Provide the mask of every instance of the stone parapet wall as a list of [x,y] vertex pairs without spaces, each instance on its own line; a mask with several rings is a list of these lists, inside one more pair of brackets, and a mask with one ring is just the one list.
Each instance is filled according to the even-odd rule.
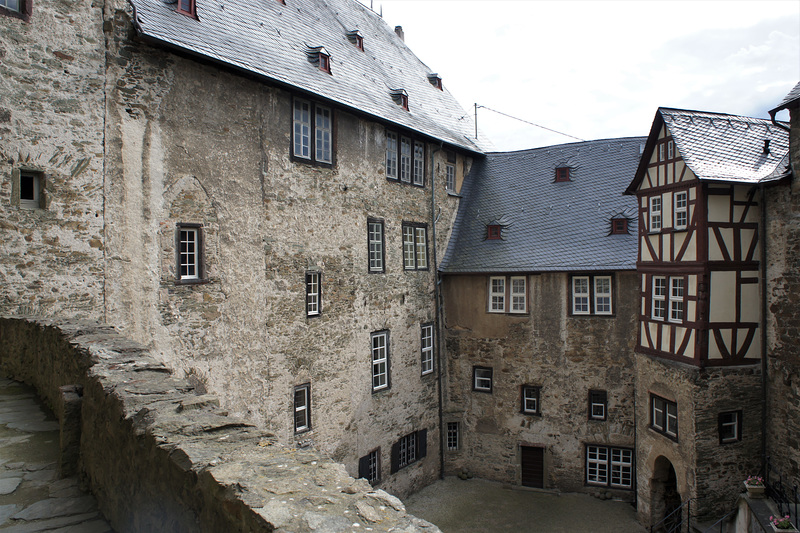
[[152,357],[145,348],[116,334],[113,328],[95,323],[0,318],[0,371],[36,387],[41,397],[57,410],[64,384],[82,387],[80,453],[79,466],[109,522],[119,533],[166,531],[172,532],[341,531],[440,531],[435,526],[407,514],[401,501],[381,490],[374,490],[366,481],[350,478],[342,466],[309,449],[297,449],[281,445],[275,437],[223,412],[216,397],[197,393],[188,381],[174,378],[169,369]]

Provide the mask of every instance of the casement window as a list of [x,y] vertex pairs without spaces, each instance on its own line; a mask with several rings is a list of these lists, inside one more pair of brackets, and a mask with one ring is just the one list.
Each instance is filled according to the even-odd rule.
[[529,415],[537,415],[541,414],[540,407],[540,394],[541,388],[536,386],[524,385],[521,388],[521,413]]
[[375,392],[390,388],[389,361],[389,332],[385,330],[383,331],[375,332],[371,334],[371,350],[372,372],[372,391]]
[[719,438],[720,444],[726,444],[741,441],[742,437],[742,410],[736,410],[738,411],[723,412],[719,414],[718,422]]
[[457,451],[460,446],[460,426],[459,422],[448,422],[446,429],[446,447],[447,451]]
[[30,18],[32,4],[31,0],[0,0],[0,15],[4,15],[10,17],[22,19],[27,22]]
[[656,320],[665,320],[666,314],[667,278],[662,276],[653,276],[652,281],[652,292],[651,317]]
[[674,322],[683,322],[684,316],[684,288],[685,280],[681,277],[669,277],[669,321]]
[[391,131],[386,131],[386,175],[387,179],[423,187],[425,183],[425,143],[403,136]]
[[44,192],[45,179],[44,174],[40,172],[15,169],[12,172],[12,204],[17,205],[22,209],[41,209],[45,207]]
[[307,431],[311,429],[311,403],[310,382],[294,388],[294,423],[295,433],[299,433]]
[[688,219],[688,205],[687,198],[688,194],[685,190],[680,192],[676,192],[673,197],[674,201],[673,219],[674,229],[679,230],[687,229]]
[[570,167],[559,167],[555,169],[555,182],[567,182],[571,181],[570,174]]
[[649,199],[649,232],[657,232],[661,231],[662,225],[662,200],[661,196],[654,196]]
[[176,227],[176,262],[177,282],[188,283],[203,281],[203,266],[202,255],[203,251],[202,234],[202,226],[199,224],[185,224],[179,223]]
[[659,143],[658,146],[658,160],[663,162],[664,160],[665,162],[665,148],[664,143]]
[[329,167],[333,162],[333,117],[331,108],[319,105],[303,99],[295,98],[293,112],[293,159]]
[[501,226],[497,224],[488,224],[487,227],[487,240],[501,240]]
[[626,448],[592,445],[586,445],[586,484],[622,489],[631,489],[633,485],[634,464],[633,459],[633,450]]
[[603,390],[589,390],[588,416],[589,420],[607,420],[607,392]]
[[527,313],[527,276],[498,276],[489,278],[488,301],[488,312],[493,313],[503,313],[522,314]]
[[445,167],[446,175],[446,182],[445,187],[447,191],[455,191],[455,165],[453,164],[447,163]]
[[404,270],[427,270],[428,266],[427,251],[427,226],[423,224],[402,223],[403,250],[403,256]]
[[306,315],[309,317],[321,315],[322,306],[321,295],[321,274],[318,272],[307,272],[305,276],[306,298]]
[[432,373],[434,369],[434,329],[433,324],[423,324],[421,327],[421,374],[424,375]]
[[677,403],[676,403],[654,395],[650,396],[651,411],[650,428],[677,441],[678,433]]
[[427,430],[421,430],[409,434],[401,438],[392,446],[391,457],[391,474],[420,460],[426,456],[427,452]]
[[320,70],[329,74],[332,74],[331,70],[330,61],[330,56],[326,53],[321,50],[318,54],[318,64]]
[[674,142],[671,140],[667,142],[667,159],[670,160],[674,158]]
[[628,223],[628,218],[611,218],[611,235],[625,234],[629,234]]
[[612,297],[612,277],[607,275],[594,275],[592,276],[572,276],[571,281],[571,289],[572,315],[609,315],[613,314]]
[[489,367],[473,366],[473,389],[474,391],[491,393],[493,389],[493,369]]
[[195,18],[196,18],[196,4],[195,0],[178,0],[176,11],[179,13]]
[[368,229],[368,239],[369,273],[381,273],[385,271],[384,263],[384,221],[376,219],[368,219],[367,223]]
[[380,448],[377,448],[359,459],[359,477],[367,480],[370,484],[374,485],[381,481],[380,454]]

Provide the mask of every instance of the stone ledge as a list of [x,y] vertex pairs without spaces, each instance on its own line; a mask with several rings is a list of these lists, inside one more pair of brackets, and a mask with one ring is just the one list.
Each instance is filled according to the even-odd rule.
[[438,527],[408,514],[400,500],[383,491],[373,489],[368,482],[351,478],[342,466],[311,450],[290,448],[279,443],[274,436],[226,413],[212,394],[198,394],[187,380],[177,379],[143,347],[114,333],[110,326],[95,323],[1,317],[0,322],[0,369],[11,377],[34,385],[43,399],[55,407],[64,385],[82,386],[79,468],[109,521],[118,532],[209,532],[228,531],[343,532],[347,531],[438,532]]

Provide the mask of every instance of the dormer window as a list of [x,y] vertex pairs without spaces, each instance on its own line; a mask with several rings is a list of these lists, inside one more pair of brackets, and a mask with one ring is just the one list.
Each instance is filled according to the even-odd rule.
[[177,8],[176,11],[180,13],[191,17],[196,18],[196,4],[195,0],[178,0]]
[[488,224],[487,227],[487,240],[501,240],[501,225],[497,224]]
[[611,218],[611,235],[622,234],[628,234],[628,218]]
[[[329,74],[332,74],[330,60],[330,55],[324,47],[314,47],[308,49],[306,52],[310,62],[316,64],[319,69],[320,70]],[[178,0],[181,1],[185,0]]]
[[571,181],[570,174],[570,167],[559,167],[555,169],[555,182],[567,182]]
[[353,30],[349,32],[348,31],[347,36],[348,40],[358,48],[359,50],[364,51],[364,47],[363,36],[359,30]]
[[439,77],[437,73],[430,73],[432,74],[428,74],[428,79],[431,84],[435,87],[440,90],[443,90],[442,81],[440,77]]
[[409,111],[408,94],[405,89],[395,89],[391,91],[392,98],[396,104],[401,106],[404,110]]

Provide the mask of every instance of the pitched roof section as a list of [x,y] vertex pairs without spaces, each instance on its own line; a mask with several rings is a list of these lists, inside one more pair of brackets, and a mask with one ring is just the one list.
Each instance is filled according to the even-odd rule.
[[795,86],[782,101],[781,104],[772,110],[769,111],[770,116],[774,117],[776,113],[784,109],[796,107],[800,104],[800,81]]
[[[637,254],[637,200],[622,194],[636,169],[646,137],[632,137],[575,143],[519,151],[487,154],[486,159],[475,161],[465,184],[453,234],[440,270],[449,273],[635,270]],[[629,218],[629,234],[611,235],[611,218]],[[502,240],[487,240],[487,224],[501,224]],[[570,167],[571,182],[555,182],[556,167]]]
[[[788,131],[764,119],[725,114],[665,108],[658,108],[642,159],[634,179],[625,192],[634,194],[643,179],[662,125],[666,125],[685,163],[700,180],[748,183],[758,183],[779,179],[785,175],[785,159],[789,146]],[[769,141],[768,150],[765,154],[765,141]]]
[[[196,0],[197,19],[175,13],[175,4],[159,0],[131,0],[136,28],[146,38],[241,69],[283,85],[306,91],[340,105],[421,133],[443,142],[475,152],[483,152],[485,147],[474,139],[474,122],[447,90],[441,91],[432,86],[427,78],[431,69],[421,62],[377,14],[354,0],[287,0],[287,6],[276,1],[240,0],[233,2],[222,0]],[[309,48],[322,46],[330,53],[332,75],[323,72],[308,61],[306,53]],[[390,90],[403,87],[409,94],[409,112],[394,103]],[[356,29],[364,38],[363,52],[347,38]]]

